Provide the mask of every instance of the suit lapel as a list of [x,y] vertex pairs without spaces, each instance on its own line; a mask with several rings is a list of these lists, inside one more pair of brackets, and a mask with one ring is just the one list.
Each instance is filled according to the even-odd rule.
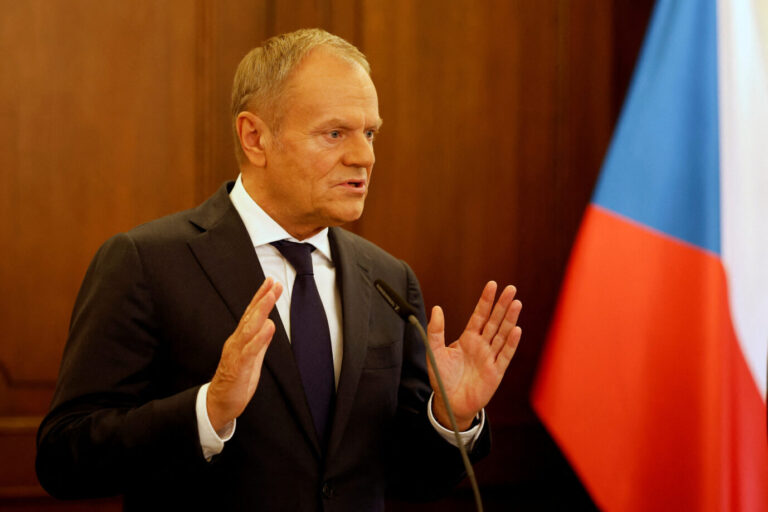
[[[203,231],[200,235],[192,239],[188,243],[198,262],[238,323],[259,286],[263,283],[265,277],[246,229],[228,196],[231,185],[227,184],[198,208],[190,220]],[[295,361],[286,332],[275,307],[269,315],[277,328],[266,354],[264,365],[268,368],[283,391],[299,422],[319,456],[321,451]]]
[[221,190],[199,207],[190,220],[203,231],[196,237],[191,239],[188,243],[198,262],[234,317],[238,322],[256,290],[264,280],[264,275],[244,225],[228,197],[228,190]]
[[341,439],[350,415],[367,350],[371,292],[373,288],[368,261],[355,245],[349,234],[337,228],[330,228],[329,233],[332,255],[337,271],[337,284],[341,292],[343,324],[343,357],[337,392],[334,414],[328,448],[329,457],[339,447]]

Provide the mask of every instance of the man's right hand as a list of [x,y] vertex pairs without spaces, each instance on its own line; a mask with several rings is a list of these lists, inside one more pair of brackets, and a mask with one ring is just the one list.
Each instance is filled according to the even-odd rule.
[[255,392],[260,376],[261,369],[265,354],[275,330],[275,325],[268,317],[282,291],[282,285],[271,278],[267,278],[254,296],[233,333],[225,342],[217,369],[208,389],[206,406],[210,422],[215,431],[219,432],[242,413]]

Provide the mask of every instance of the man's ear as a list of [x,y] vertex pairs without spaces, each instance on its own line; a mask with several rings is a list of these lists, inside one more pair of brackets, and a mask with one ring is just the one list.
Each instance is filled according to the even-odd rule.
[[245,156],[250,163],[258,167],[266,167],[266,156],[265,147],[267,143],[267,139],[272,136],[265,122],[258,116],[248,111],[244,111],[239,113],[236,119],[236,128],[241,147]]

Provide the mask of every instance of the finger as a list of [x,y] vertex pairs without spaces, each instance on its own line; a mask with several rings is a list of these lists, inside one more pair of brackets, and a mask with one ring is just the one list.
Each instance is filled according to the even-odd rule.
[[275,282],[271,288],[263,295],[255,305],[255,311],[264,316],[268,316],[274,307],[283,290],[281,283]]
[[495,305],[491,314],[482,331],[482,336],[488,343],[492,340],[499,330],[507,314],[509,306],[512,301],[516,291],[514,286],[509,285],[505,287]]
[[478,333],[480,333],[488,318],[491,311],[497,287],[496,283],[493,281],[489,281],[485,286],[478,302],[472,314],[466,327],[466,330]]
[[261,328],[247,343],[243,350],[243,356],[247,358],[255,358],[256,363],[260,361],[273,337],[275,330],[275,324],[271,319],[267,319],[263,324]]
[[445,324],[443,311],[439,306],[435,306],[432,308],[430,320],[427,327],[428,338],[430,346],[433,351],[445,347],[444,328]]
[[261,330],[275,304],[281,290],[279,283],[264,294],[251,311],[241,319],[241,323],[238,327],[240,341],[238,345],[246,343]]
[[282,284],[278,282],[274,282],[271,287],[264,292],[253,305],[253,307],[249,313],[249,316],[254,316],[259,322],[263,322],[264,318],[266,318],[272,310],[277,300],[282,292]]
[[257,291],[252,299],[251,304],[258,302],[276,283],[273,278],[267,277],[261,285]]
[[258,303],[275,284],[277,284],[271,277],[267,277],[261,285],[252,298],[244,314],[244,316],[251,310],[255,308]]
[[498,370],[503,373],[507,368],[515,353],[521,339],[522,331],[519,326],[515,326],[510,333],[503,347],[496,358],[495,364]]
[[516,326],[522,306],[522,303],[518,300],[513,300],[506,311],[504,318],[496,334],[493,338],[491,345],[492,354],[497,355],[503,346],[512,330]]
[[262,283],[252,298],[242,315],[237,329],[242,330],[243,323],[247,323],[258,304],[268,292],[274,286],[275,282],[270,276]]
[[272,289],[272,290],[275,295],[276,300],[282,295],[283,287],[282,283],[276,281]]

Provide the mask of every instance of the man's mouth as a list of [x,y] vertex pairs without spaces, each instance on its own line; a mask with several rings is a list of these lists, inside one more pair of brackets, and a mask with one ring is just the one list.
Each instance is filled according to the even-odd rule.
[[364,188],[366,183],[366,180],[362,179],[352,179],[354,180],[349,180],[343,183],[344,186],[349,188],[360,189]]

